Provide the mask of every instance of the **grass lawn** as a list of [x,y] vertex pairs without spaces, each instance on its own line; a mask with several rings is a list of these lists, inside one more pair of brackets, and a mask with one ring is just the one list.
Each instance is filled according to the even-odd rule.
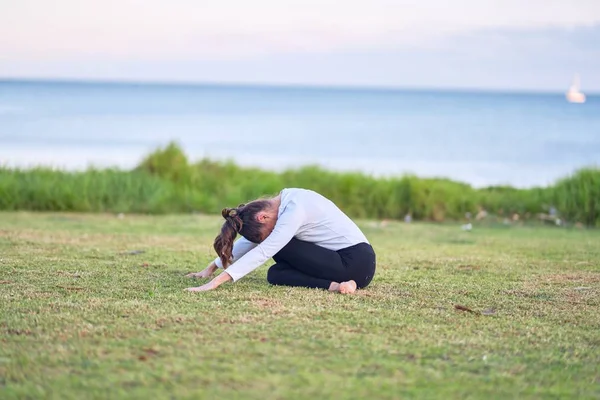
[[210,216],[133,216],[19,213],[0,213],[0,398],[65,399],[104,398],[322,399],[453,398],[600,398],[600,231],[518,227],[477,228],[465,233],[456,225],[361,223],[378,254],[378,272],[370,287],[351,296],[298,288],[270,287],[266,281],[266,266],[235,284],[226,284],[209,293],[189,293],[182,290],[196,282],[183,277],[184,273],[201,270],[213,257],[211,245],[222,219]]

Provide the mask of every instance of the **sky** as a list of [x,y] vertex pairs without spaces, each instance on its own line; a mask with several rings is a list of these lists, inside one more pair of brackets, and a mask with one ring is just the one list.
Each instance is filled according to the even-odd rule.
[[394,0],[255,0],[251,1],[157,0],[0,0],[0,78],[72,79],[216,83],[228,83],[482,89],[529,91],[565,91],[576,72],[580,74],[583,91],[600,92],[600,0]]

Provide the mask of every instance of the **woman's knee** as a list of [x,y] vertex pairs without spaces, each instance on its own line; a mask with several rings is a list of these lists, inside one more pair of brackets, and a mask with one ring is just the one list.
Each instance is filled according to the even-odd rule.
[[368,274],[364,276],[360,276],[360,278],[354,279],[357,284],[357,288],[362,289],[366,288],[371,282],[374,276],[374,271],[372,274]]
[[354,279],[359,289],[366,288],[371,282],[375,275],[376,271],[376,262],[374,258],[369,264],[358,270],[353,274],[355,275]]
[[282,277],[284,272],[282,267],[277,264],[275,264],[269,268],[267,272],[267,282],[273,285],[281,285],[282,283]]

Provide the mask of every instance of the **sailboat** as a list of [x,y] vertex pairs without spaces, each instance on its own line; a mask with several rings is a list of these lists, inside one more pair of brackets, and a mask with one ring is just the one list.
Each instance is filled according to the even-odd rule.
[[580,91],[580,81],[579,76],[580,75],[576,74],[571,85],[566,93],[566,99],[571,103],[585,103],[586,99],[585,94]]

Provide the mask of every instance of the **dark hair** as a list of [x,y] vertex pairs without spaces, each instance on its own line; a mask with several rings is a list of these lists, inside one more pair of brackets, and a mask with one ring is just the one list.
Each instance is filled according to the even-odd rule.
[[232,256],[233,243],[238,233],[248,240],[254,243],[260,243],[262,240],[263,227],[256,217],[258,212],[265,210],[270,204],[269,200],[257,200],[247,204],[242,204],[236,208],[223,208],[222,215],[226,221],[222,226],[220,234],[215,238],[213,246],[223,264],[223,268],[227,268],[231,260]]

